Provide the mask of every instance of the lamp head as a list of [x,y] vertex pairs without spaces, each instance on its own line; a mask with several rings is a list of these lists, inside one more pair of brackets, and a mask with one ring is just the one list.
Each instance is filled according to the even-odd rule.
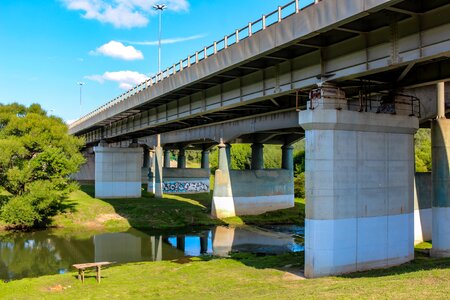
[[152,6],[154,7],[153,8],[158,11],[159,9],[159,11],[163,11],[163,10],[167,9],[167,5],[165,4],[156,4]]

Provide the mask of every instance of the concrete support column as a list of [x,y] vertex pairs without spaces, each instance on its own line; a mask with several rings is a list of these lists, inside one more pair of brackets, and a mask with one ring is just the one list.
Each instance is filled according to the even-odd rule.
[[253,143],[251,147],[252,148],[251,167],[252,170],[260,170],[264,169],[264,160],[263,151],[264,145],[260,143]]
[[231,145],[222,143],[218,145],[219,151],[218,150],[219,169],[225,172],[229,171],[229,170],[231,166],[231,154],[230,149],[231,151]]
[[282,149],[282,169],[286,169],[292,171],[293,173],[294,169],[294,164],[293,151],[294,147],[293,146],[289,146],[285,145],[281,147]]
[[177,236],[176,240],[177,244],[177,249],[178,249],[184,252],[185,250],[185,237],[183,236]]
[[99,198],[137,198],[141,197],[142,172],[143,156],[143,150],[141,147],[125,148],[116,148],[99,146],[94,148],[95,156],[95,196]]
[[148,180],[148,184],[147,191],[151,193],[155,194],[155,160],[156,156],[155,154],[155,150],[151,149],[149,149],[149,165]]
[[215,182],[212,206],[212,216],[218,218],[228,217],[231,216],[235,216],[235,210],[233,200],[231,196],[232,194],[231,184],[230,177],[230,168],[231,164],[230,145],[224,144],[222,140],[218,147],[218,168],[215,173]]
[[143,163],[141,172],[142,182],[144,184],[148,184],[148,178],[150,167],[150,163],[149,148],[145,146],[144,148],[143,146]]
[[186,160],[185,149],[180,147],[178,157],[178,161],[177,168],[182,169],[186,168]]
[[206,254],[208,251],[208,236],[206,235],[201,235],[200,238],[200,253],[202,254]]
[[314,106],[309,110],[300,112],[299,120],[306,133],[306,198],[305,239],[305,276],[310,277],[319,277],[385,267],[401,264],[414,259],[414,134],[419,126],[418,118],[401,115],[366,113],[335,109],[333,105],[336,88],[327,88],[322,90],[322,105]]
[[163,196],[163,150],[161,146],[157,146],[156,148],[155,146],[155,165],[154,169],[155,179],[155,197],[158,198],[162,198]]
[[171,154],[170,150],[165,149],[164,152],[164,168],[170,168],[170,160]]
[[204,169],[208,169],[210,168],[209,163],[209,156],[210,152],[208,150],[204,150],[202,151],[201,162],[201,168]]
[[450,120],[445,118],[445,106],[444,83],[437,84],[438,93],[438,97],[437,101],[438,105],[438,118],[432,122],[431,132],[432,142],[432,192],[433,196],[432,213],[433,217],[432,226],[432,246],[431,255],[434,257],[450,257]]

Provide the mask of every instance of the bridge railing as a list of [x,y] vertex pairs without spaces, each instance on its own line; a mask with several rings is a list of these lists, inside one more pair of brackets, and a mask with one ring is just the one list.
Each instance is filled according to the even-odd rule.
[[[297,99],[297,111],[306,109],[313,110],[322,107],[328,109],[346,110],[364,112],[391,114],[413,116],[421,118],[421,106],[420,99],[415,96],[392,92],[379,92],[375,95],[366,95],[362,94],[358,97],[348,98],[343,94],[338,92],[334,92],[334,96],[330,97],[325,95],[320,88],[311,90],[307,106],[300,107]],[[333,88],[328,87],[328,91]],[[339,87],[334,90],[339,91]],[[342,95],[340,97],[335,95]]]
[[267,14],[243,27],[228,35],[224,36],[224,38],[209,45],[183,59],[122,94],[91,112],[83,116],[73,123],[69,125],[69,129],[75,127],[103,111],[110,108],[134,95],[179,72],[195,64],[212,56],[234,44],[236,44],[258,32],[264,30],[270,26],[280,22],[284,19],[292,15],[298,13],[305,8],[322,1],[320,0],[306,0],[304,5],[300,6],[301,0],[293,0],[286,4]]

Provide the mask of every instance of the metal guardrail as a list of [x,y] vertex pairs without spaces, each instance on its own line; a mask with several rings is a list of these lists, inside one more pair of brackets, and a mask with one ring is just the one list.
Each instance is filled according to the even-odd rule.
[[236,44],[258,32],[264,30],[270,26],[280,22],[284,19],[294,14],[298,13],[305,8],[317,3],[322,0],[310,0],[304,7],[300,7],[300,0],[294,0],[282,6],[280,6],[274,11],[262,16],[260,19],[249,23],[245,26],[241,28],[208,46],[183,59],[143,82],[91,112],[83,116],[73,123],[69,125],[69,128],[73,128],[103,111],[110,108],[119,103],[126,100],[132,96],[179,72],[212,56],[234,44]]
[[[329,109],[333,108],[339,110],[343,109],[353,111],[374,113],[381,114],[394,114],[410,116],[421,118],[421,103],[419,98],[411,95],[404,94],[393,92],[379,92],[374,95],[361,96],[358,100],[354,98],[346,98],[344,93],[340,96],[332,96],[323,95],[320,88],[311,90],[309,97],[308,105],[300,109],[297,99],[297,111],[302,110],[313,110],[321,106],[325,106]],[[333,88],[338,91],[339,91],[339,88]],[[339,93],[334,94],[338,95]]]

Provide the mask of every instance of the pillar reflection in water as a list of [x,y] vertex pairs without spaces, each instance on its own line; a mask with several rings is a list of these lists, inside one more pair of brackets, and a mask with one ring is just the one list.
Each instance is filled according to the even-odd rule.
[[262,253],[285,253],[294,251],[304,250],[300,245],[296,244],[292,235],[287,233],[275,232],[254,227],[232,227],[218,226],[213,230],[212,239],[213,254],[219,256],[226,256],[233,251],[240,251]]

